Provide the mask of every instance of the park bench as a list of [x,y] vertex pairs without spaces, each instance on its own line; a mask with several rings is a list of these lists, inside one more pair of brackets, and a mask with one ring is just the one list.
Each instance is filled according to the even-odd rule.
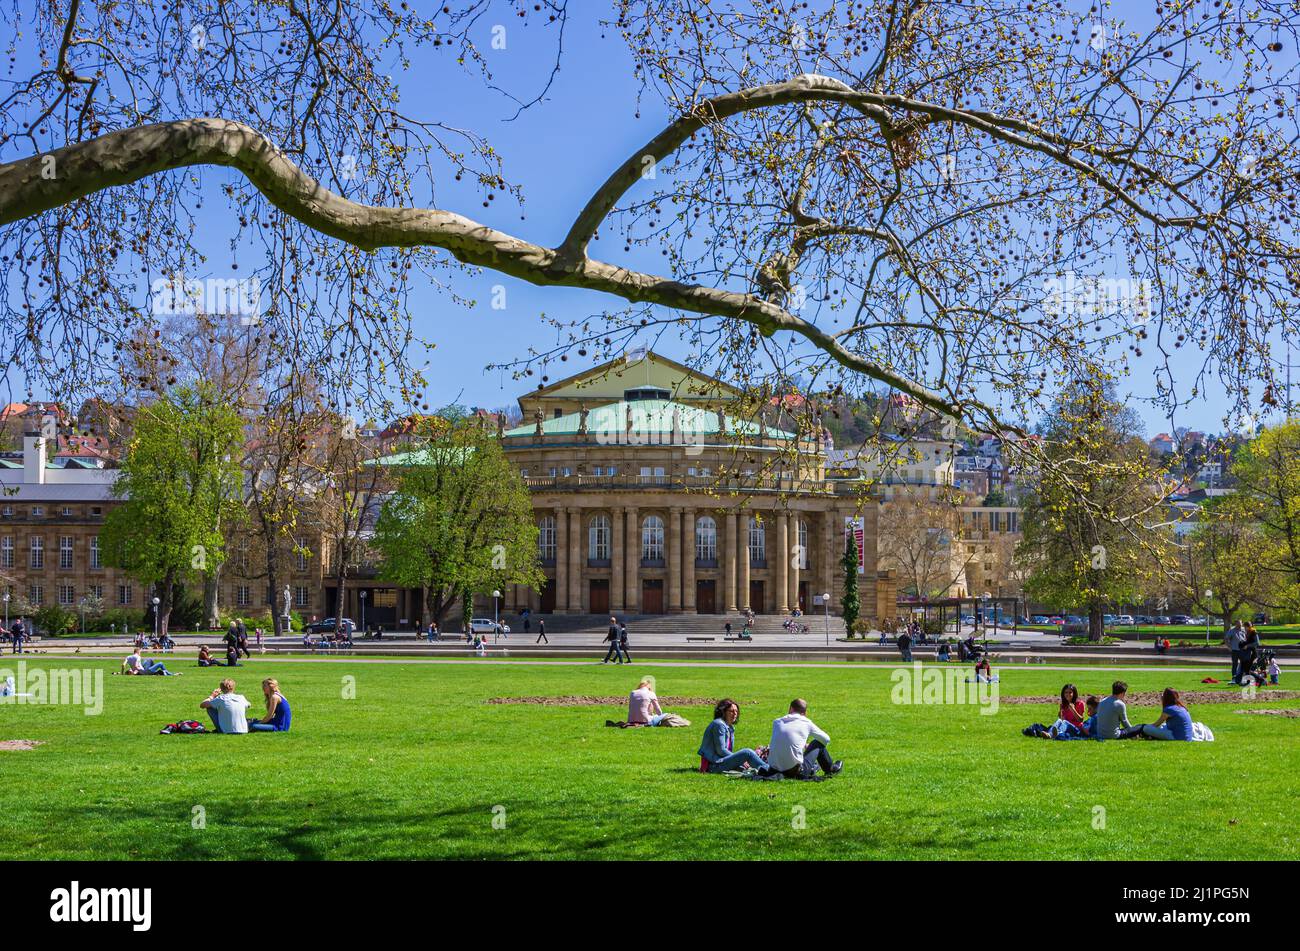
[[711,642],[715,641],[717,637],[711,636],[687,636],[687,642],[702,642],[706,641]]

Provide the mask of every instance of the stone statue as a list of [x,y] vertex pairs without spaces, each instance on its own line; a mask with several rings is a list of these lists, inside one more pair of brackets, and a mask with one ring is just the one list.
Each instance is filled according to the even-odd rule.
[[284,606],[283,611],[283,617],[290,617],[291,602],[291,593],[289,585],[285,585],[283,589],[283,602]]
[[585,402],[580,403],[579,435],[584,436],[588,435],[588,420],[589,412],[586,406]]
[[535,421],[535,427],[534,436],[540,439],[543,435],[543,425],[544,415],[541,410],[537,410],[534,415]]

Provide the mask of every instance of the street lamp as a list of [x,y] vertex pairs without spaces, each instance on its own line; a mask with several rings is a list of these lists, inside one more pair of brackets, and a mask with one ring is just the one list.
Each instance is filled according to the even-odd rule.
[[822,597],[824,608],[825,632],[826,646],[829,647],[829,602],[832,596],[828,593],[822,593]]
[[8,609],[11,596],[7,589],[3,594],[2,601],[3,599],[4,606],[5,628],[8,629],[9,625],[9,620]]
[[[985,644],[987,644],[988,634],[988,619],[989,603],[991,600],[991,593],[986,591],[982,595],[983,609],[984,635],[983,639]],[[996,633],[996,612],[995,612],[994,619],[995,635]]]
[[1206,644],[1209,645],[1210,641],[1210,619],[1211,609],[1210,600],[1212,597],[1212,589],[1206,589],[1205,594],[1206,618]]
[[155,640],[157,639],[159,631],[159,614],[158,610],[160,602],[160,598],[156,596],[152,598],[154,618],[154,630]]
[[493,589],[492,594],[494,602],[494,641],[499,642],[500,635],[499,612],[499,607],[498,603],[501,596],[501,591]]
[[367,630],[365,622],[365,604],[367,596],[367,591],[363,589],[359,592],[360,606],[360,626],[364,636]]

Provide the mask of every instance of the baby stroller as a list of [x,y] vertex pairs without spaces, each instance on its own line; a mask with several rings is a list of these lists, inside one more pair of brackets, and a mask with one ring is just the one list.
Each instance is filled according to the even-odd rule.
[[1275,656],[1275,651],[1265,648],[1253,650],[1243,664],[1240,682],[1241,686],[1262,686],[1268,683],[1269,678],[1268,669]]

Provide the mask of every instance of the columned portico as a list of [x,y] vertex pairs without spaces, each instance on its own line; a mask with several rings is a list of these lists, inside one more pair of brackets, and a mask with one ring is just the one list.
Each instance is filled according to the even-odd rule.
[[569,528],[566,510],[562,507],[556,507],[554,515],[556,530],[555,576],[555,609],[557,613],[569,613],[568,589],[568,540]]
[[751,512],[746,508],[742,508],[739,515],[737,563],[738,571],[737,591],[738,605],[741,611],[755,610],[757,612],[763,610],[761,605],[756,607],[751,604],[751,555],[749,547],[749,527]]
[[625,604],[624,571],[626,543],[625,524],[626,513],[622,506],[610,509],[612,540],[610,556],[610,575],[611,611],[622,612]]
[[[629,506],[626,516],[627,536],[625,544],[625,550],[621,553],[625,560],[625,588],[626,592],[624,610],[628,613],[637,613],[640,605],[640,592],[639,588],[640,574],[641,534],[637,509]],[[617,552],[613,557],[618,557]]]
[[727,514],[726,518],[724,574],[726,612],[734,613],[738,610],[736,586],[737,582],[737,515],[734,511]]
[[789,575],[790,555],[789,528],[790,520],[788,512],[782,511],[778,517],[777,523],[778,547],[776,567],[777,607],[777,612],[783,614],[789,612]]

